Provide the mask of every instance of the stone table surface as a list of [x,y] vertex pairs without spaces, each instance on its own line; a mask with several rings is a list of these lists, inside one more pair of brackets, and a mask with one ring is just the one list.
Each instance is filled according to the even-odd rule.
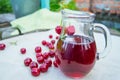
[[[49,34],[53,34],[53,39],[54,39],[56,35],[54,30],[49,30],[51,31],[41,32],[37,32],[23,35],[12,38],[7,39],[3,40],[0,41],[0,43],[5,43],[6,45],[6,46],[5,50],[1,51],[0,52],[0,80],[36,80],[120,80],[120,60],[120,55],[119,53],[120,47],[116,46],[119,45],[120,45],[120,37],[111,35],[112,42],[111,47],[112,47],[108,55],[104,58],[97,61],[94,67],[91,71],[85,78],[81,79],[72,79],[64,75],[59,69],[60,68],[55,68],[52,64],[52,67],[46,72],[48,73],[41,73],[40,76],[36,77],[33,77],[30,72],[30,70],[29,68],[24,66],[24,59],[27,57],[31,57],[35,62],[36,60],[34,49],[37,46],[41,46],[42,48],[42,52],[48,51],[48,48],[42,46],[41,41],[44,40],[50,41],[49,37]],[[104,45],[104,40],[101,34],[96,33],[95,36],[98,50],[102,50],[102,49]],[[27,50],[27,53],[24,55],[20,54],[20,49],[23,48],[24,46]],[[16,42],[16,46],[14,43],[14,45],[11,43]],[[53,57],[52,61],[54,59]]]

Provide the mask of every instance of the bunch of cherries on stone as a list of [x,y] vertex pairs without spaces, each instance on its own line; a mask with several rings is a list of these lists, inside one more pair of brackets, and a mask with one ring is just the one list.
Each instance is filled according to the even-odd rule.
[[[51,34],[50,33],[49,38],[51,41],[49,42],[45,40],[42,40],[41,43],[43,46],[48,47],[49,51],[50,52],[44,52],[43,54],[42,49],[42,47],[40,46],[36,46],[34,50],[36,54],[35,53],[36,57],[36,60],[38,61],[33,61],[32,58],[28,57],[25,59],[24,60],[24,65],[27,67],[29,67],[32,75],[35,76],[35,77],[40,75],[40,73],[44,73],[48,71],[48,70],[52,65],[53,63],[54,67],[58,67],[59,63],[60,65],[60,60],[56,58],[55,51],[55,43],[59,38],[60,33],[61,35],[62,30],[62,26],[56,26],[55,31],[58,35],[57,37],[56,35],[56,40],[53,40],[53,35]],[[69,35],[73,35],[75,33],[75,29],[74,26],[67,26],[69,27],[65,28],[65,33]],[[5,43],[0,43],[0,52],[4,50],[5,50],[6,46],[7,47]],[[21,48],[20,51],[21,54],[26,54],[27,51],[26,48]],[[55,60],[53,61],[50,59],[53,58],[55,57]]]

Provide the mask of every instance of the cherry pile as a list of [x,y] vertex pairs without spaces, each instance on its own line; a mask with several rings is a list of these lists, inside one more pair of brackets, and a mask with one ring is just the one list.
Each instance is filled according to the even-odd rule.
[[[55,53],[55,45],[56,41],[57,40],[58,40],[59,39],[59,34],[60,35],[62,31],[62,27],[61,26],[57,26],[55,29],[55,31],[58,35],[58,36],[55,37],[55,39],[56,39],[55,41],[53,38],[54,36],[51,34],[48,36],[51,41],[42,40],[41,42],[42,46],[46,47],[50,50],[48,52],[44,52],[42,51],[42,47],[40,46],[36,46],[34,50],[35,51],[36,61],[33,61],[32,58],[28,57],[25,59],[24,60],[24,64],[25,66],[30,68],[31,74],[34,76],[38,76],[41,74],[39,73],[44,73],[48,71],[48,70],[53,64],[55,67],[59,67],[57,66],[61,63],[60,61]],[[75,31],[74,26],[70,26],[66,28],[65,33],[69,35],[73,35]],[[0,50],[4,50],[6,47],[7,46],[3,43],[0,43]],[[21,48],[20,51],[21,54],[26,54],[26,50],[27,52],[26,48]],[[52,58],[55,58],[54,62],[53,60],[52,62]]]
[[[57,64],[55,59],[55,61],[51,61],[53,60],[51,59],[55,57],[55,43],[57,39],[58,41],[58,36],[55,37],[57,37],[55,41],[53,38],[53,35],[51,34],[47,37],[49,37],[50,41],[42,40],[41,43],[43,47],[46,47],[50,50],[48,52],[44,52],[42,51],[42,47],[40,46],[36,46],[34,50],[36,58],[36,61],[33,61],[32,58],[28,57],[24,60],[24,64],[25,66],[30,68],[31,74],[34,76],[38,76],[41,74],[39,73],[44,73],[48,71],[48,70],[52,65],[52,63],[55,67],[59,67],[58,66]],[[26,52],[26,48],[21,48],[20,50],[21,54],[25,54]]]

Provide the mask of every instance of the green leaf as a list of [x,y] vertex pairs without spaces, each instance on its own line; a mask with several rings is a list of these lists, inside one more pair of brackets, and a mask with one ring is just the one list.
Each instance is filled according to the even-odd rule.
[[77,10],[76,4],[74,0],[72,0],[67,4],[67,8],[73,10]]
[[3,13],[12,12],[12,8],[10,2],[10,0],[0,0],[0,13]]
[[57,4],[51,4],[50,8],[51,6],[50,10],[53,11],[58,11],[62,8],[59,7],[61,6]]

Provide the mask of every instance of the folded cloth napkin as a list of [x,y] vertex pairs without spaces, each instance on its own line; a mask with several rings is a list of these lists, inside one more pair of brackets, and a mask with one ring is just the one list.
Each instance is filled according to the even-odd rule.
[[[45,29],[52,29],[56,27],[58,25],[60,25],[61,19],[61,14],[57,12],[52,12],[47,9],[41,9],[37,11],[32,14],[26,16],[15,20],[11,22],[12,27],[17,27],[22,31],[20,32],[24,33],[40,29],[44,30]],[[12,33],[14,34],[17,32]]]

